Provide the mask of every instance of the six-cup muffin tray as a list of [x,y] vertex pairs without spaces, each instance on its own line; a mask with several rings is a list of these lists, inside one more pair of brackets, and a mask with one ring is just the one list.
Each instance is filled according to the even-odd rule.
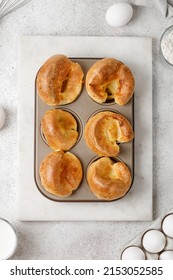
[[[159,258],[160,254],[166,251],[173,251],[173,238],[172,238],[168,236],[163,232],[162,223],[165,217],[166,217],[171,214],[173,214],[173,208],[171,208],[171,209],[162,215],[155,221],[152,223],[139,234],[130,241],[124,245],[121,249],[120,255],[120,259],[122,259],[122,255],[125,249],[132,246],[138,247],[144,251],[146,261],[147,260],[159,260]],[[158,253],[151,253],[144,249],[142,242],[144,234],[151,230],[157,230],[161,231],[164,235],[166,240],[164,249]]]
[[[54,201],[65,202],[103,202],[103,200],[99,200],[90,190],[86,178],[86,174],[88,165],[96,159],[99,157],[91,151],[87,146],[84,139],[84,128],[87,121],[90,117],[98,112],[107,110],[122,114],[129,120],[134,129],[134,97],[124,106],[120,106],[114,103],[109,103],[99,104],[92,100],[87,93],[86,88],[84,84],[80,95],[73,103],[65,105],[57,106],[48,106],[40,99],[35,84],[35,132],[34,169],[35,181],[38,188],[41,193],[46,197]],[[64,198],[59,197],[49,193],[45,189],[42,185],[39,174],[39,170],[40,164],[44,157],[52,151],[45,141],[41,131],[41,120],[46,111],[56,108],[70,112],[75,118],[77,122],[79,135],[78,140],[75,145],[68,151],[76,155],[80,159],[83,169],[83,178],[81,183],[79,187],[71,196]],[[112,160],[116,161],[122,161],[126,163],[130,170],[133,178],[134,174],[134,140],[128,143],[124,143],[120,144],[120,152],[118,156]],[[78,62],[81,66],[84,72],[84,80],[88,70],[95,62],[102,58],[71,58],[74,62]]]

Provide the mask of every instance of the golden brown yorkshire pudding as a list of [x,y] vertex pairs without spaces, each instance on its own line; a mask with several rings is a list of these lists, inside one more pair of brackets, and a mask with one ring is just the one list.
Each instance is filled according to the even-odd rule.
[[37,75],[37,81],[36,79],[37,88],[40,98],[47,104],[51,106],[66,104],[73,102],[77,98],[80,93],[82,88],[83,78],[84,75],[81,66],[77,63],[71,61],[70,59],[63,55],[54,55],[47,60],[40,69]]
[[55,151],[47,155],[41,163],[40,168],[40,175],[42,186],[50,193],[57,196],[62,197],[66,197],[71,195],[73,191],[75,191],[79,186],[82,179],[83,173],[81,164],[78,158],[73,154],[69,152],[64,153],[63,151]]
[[91,190],[96,196],[97,198],[109,201],[117,199],[123,197],[128,191],[131,185],[132,181],[131,174],[128,168],[125,163],[121,162],[116,162],[118,163],[113,162],[110,158],[106,157],[102,157],[94,162],[88,167],[87,174],[87,178],[88,184]]
[[96,62],[89,70],[86,76],[86,88],[89,95],[92,99],[99,103],[102,103],[110,101],[115,101],[117,104],[122,105],[126,104],[131,98],[133,94],[134,90],[134,78],[132,73],[130,69],[126,65],[119,61],[113,58],[105,58]]
[[76,142],[78,138],[77,123],[75,119],[72,115],[72,114],[66,111],[58,109],[54,109],[46,112],[42,119],[41,124],[41,129],[47,143],[52,149],[57,150],[63,150],[65,151],[70,149]]
[[132,140],[134,136],[133,130],[131,125],[125,117],[120,114],[115,113],[111,111],[103,111],[98,113],[91,117],[85,126],[84,135],[86,143],[92,151],[101,156],[106,156],[115,157],[119,152],[119,147],[118,143],[128,142]]

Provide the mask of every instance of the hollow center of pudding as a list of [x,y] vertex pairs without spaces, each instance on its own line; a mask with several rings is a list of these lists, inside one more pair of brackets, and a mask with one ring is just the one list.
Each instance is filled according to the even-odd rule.
[[67,77],[62,83],[61,92],[62,93],[64,93],[67,87],[68,79]]
[[107,83],[102,87],[103,91],[107,93],[107,101],[109,101],[113,99],[114,99],[115,95],[115,92],[116,94],[119,90],[120,85],[118,81],[117,80],[113,80],[113,81]]
[[112,120],[112,118],[108,118],[106,121],[107,129],[105,131],[109,140],[112,142],[118,141],[119,137],[121,136],[121,132],[118,121],[116,120]]

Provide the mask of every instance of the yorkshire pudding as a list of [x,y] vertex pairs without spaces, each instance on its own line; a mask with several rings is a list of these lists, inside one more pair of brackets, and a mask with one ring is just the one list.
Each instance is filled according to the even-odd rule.
[[97,154],[101,156],[107,156],[114,157],[118,154],[120,149],[118,143],[128,142],[132,140],[134,136],[133,130],[131,125],[127,119],[123,115],[115,113],[111,111],[103,111],[96,114],[90,118],[85,127],[84,134],[85,139],[86,143],[91,150]]
[[40,69],[37,75],[37,81],[36,79],[37,89],[40,97],[47,105],[53,106],[67,104],[73,102],[77,98],[80,93],[82,88],[83,78],[84,75],[81,66],[77,63],[71,61],[70,59],[63,55],[54,55],[47,60]]
[[48,145],[54,150],[59,150],[57,149],[63,150],[65,151],[70,149],[76,142],[78,138],[77,123],[75,119],[72,115],[72,114],[66,111],[58,109],[51,109],[53,110],[48,110],[43,117],[41,121],[41,126],[42,132]]
[[123,197],[128,191],[131,185],[132,181],[131,174],[128,168],[125,163],[121,162],[113,162],[110,158],[106,157],[102,157],[94,162],[88,167],[87,174],[87,181],[89,186],[91,190],[96,196],[99,199],[101,199],[109,201],[117,199]]
[[83,172],[82,171],[82,167],[80,162],[78,158],[73,154],[69,152],[64,153],[63,151],[55,151],[47,155],[41,163],[40,168],[40,175],[42,186],[50,193],[57,196],[62,197],[66,197],[71,195],[73,191],[75,191],[79,186],[82,179]]
[[110,101],[115,101],[117,104],[122,105],[126,104],[131,98],[133,94],[134,90],[134,78],[132,73],[130,69],[123,63],[113,58],[105,58],[98,61],[91,67],[87,73],[86,78],[86,88],[89,95],[93,100],[99,103],[102,103]]

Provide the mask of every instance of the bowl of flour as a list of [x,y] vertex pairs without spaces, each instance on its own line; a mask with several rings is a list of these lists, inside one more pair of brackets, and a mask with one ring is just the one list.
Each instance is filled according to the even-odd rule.
[[163,56],[167,63],[173,66],[173,26],[170,26],[170,27],[166,29],[161,37],[160,44],[161,52]]

